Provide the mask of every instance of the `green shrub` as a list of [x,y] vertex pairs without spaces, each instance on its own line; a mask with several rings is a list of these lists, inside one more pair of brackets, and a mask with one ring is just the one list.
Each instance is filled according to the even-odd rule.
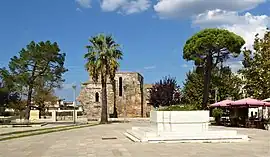
[[195,105],[172,105],[174,106],[170,106],[163,108],[158,109],[158,111],[189,111],[198,110],[197,106]]
[[221,124],[220,123],[220,118],[223,114],[223,110],[219,108],[215,108],[214,110],[213,108],[213,113],[212,114],[215,119],[217,125]]
[[213,109],[212,113],[213,111],[213,117],[221,117],[223,114],[223,110],[219,108],[214,108],[216,109]]

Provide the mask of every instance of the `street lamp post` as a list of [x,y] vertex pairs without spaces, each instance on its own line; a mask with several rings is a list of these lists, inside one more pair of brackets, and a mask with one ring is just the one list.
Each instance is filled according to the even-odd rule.
[[75,110],[76,101],[76,85],[73,85],[72,88],[73,88],[74,100],[74,105],[73,103],[74,107],[74,113],[73,114],[74,124],[76,124],[76,116],[75,118],[76,114],[76,108]]

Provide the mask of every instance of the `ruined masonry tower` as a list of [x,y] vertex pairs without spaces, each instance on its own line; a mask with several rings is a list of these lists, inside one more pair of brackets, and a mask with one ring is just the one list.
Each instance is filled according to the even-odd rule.
[[[125,117],[125,113],[127,117],[145,117],[146,113],[146,105],[144,97],[143,78],[141,74],[134,72],[117,72],[115,77],[116,83],[116,105],[118,117]],[[88,119],[94,120],[95,119],[99,119],[101,114],[101,82],[94,83],[90,77],[88,82],[83,83],[81,91],[78,100],[82,105],[85,113],[86,113]],[[108,108],[108,112],[109,116],[113,114],[113,93],[112,86],[109,79],[107,79],[107,92]]]

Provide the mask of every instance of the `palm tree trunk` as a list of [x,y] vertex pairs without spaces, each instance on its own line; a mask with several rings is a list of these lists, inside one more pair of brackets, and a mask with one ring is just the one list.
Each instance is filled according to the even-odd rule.
[[102,93],[102,104],[101,119],[100,124],[107,124],[108,122],[107,106],[107,94],[106,79],[105,77],[102,73],[101,77],[102,91],[101,95]]
[[212,56],[210,55],[207,56],[207,61],[205,69],[204,80],[204,86],[203,101],[202,108],[205,109],[207,108],[207,106],[209,98],[209,93],[210,81],[211,77],[212,63]]
[[113,117],[116,118],[118,117],[116,105],[116,83],[114,79],[110,82],[112,82],[113,94],[113,108],[114,106],[113,111]]

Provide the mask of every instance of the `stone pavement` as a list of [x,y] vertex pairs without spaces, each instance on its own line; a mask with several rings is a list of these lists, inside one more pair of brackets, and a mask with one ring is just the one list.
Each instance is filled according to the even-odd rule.
[[46,125],[45,125],[41,127],[14,127],[0,128],[0,134],[8,133],[18,131],[23,131],[34,130],[48,128],[52,128],[64,126],[69,126],[73,124],[48,124]]
[[[157,144],[139,143],[134,143],[125,137],[123,133],[125,129],[129,128],[133,125],[146,125],[145,122],[134,122],[130,123],[126,123],[102,125],[67,131],[27,137],[0,142],[0,157],[48,157],[196,157],[214,157],[218,156],[223,157],[270,157],[270,131],[255,129],[234,128],[214,127],[214,129],[236,129],[239,133],[248,135],[252,138],[250,142],[240,143],[179,143],[170,144],[162,143]],[[118,138],[116,139],[112,139],[102,140],[102,138]]]

